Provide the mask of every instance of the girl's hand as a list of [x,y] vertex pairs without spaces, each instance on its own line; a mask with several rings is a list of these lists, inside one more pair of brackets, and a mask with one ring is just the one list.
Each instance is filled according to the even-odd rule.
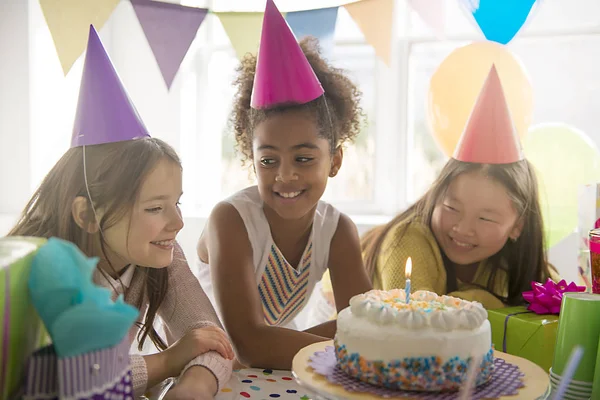
[[203,354],[209,351],[217,351],[223,357],[230,360],[234,359],[235,355],[231,344],[226,333],[220,328],[213,326],[209,326],[207,327],[194,329],[187,333],[182,339],[184,343],[183,346],[186,352],[191,352],[195,354],[195,356]]
[[189,332],[164,352],[167,358],[167,362],[172,373],[172,376],[178,376],[187,363],[188,363],[196,357],[209,351],[216,351],[225,358],[232,360],[235,356],[230,342],[227,336],[223,330],[213,326],[194,329]]
[[169,390],[165,397],[165,400],[208,400],[213,399],[218,387],[217,381],[214,375],[206,368],[202,366],[193,366],[187,370],[171,390]]

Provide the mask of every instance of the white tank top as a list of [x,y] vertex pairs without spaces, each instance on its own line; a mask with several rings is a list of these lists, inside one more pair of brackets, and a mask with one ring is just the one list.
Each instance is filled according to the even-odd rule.
[[[255,279],[263,307],[265,322],[270,325],[276,325],[294,329],[296,325],[293,320],[306,305],[315,285],[322,277],[323,273],[327,270],[331,240],[336,231],[340,213],[337,209],[325,202],[319,201],[316,210],[311,234],[299,265],[295,268],[287,262],[273,241],[269,224],[263,210],[263,202],[255,185],[237,193],[225,200],[236,208],[244,223],[252,248]],[[200,261],[199,280],[220,316],[222,315],[215,301],[210,269],[209,265]]]

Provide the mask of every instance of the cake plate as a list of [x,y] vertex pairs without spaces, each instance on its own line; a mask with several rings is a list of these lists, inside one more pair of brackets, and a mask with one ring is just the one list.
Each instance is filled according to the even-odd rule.
[[[315,394],[315,399],[334,400],[340,399],[359,400],[364,400],[383,399],[383,397],[376,396],[372,394],[346,391],[342,386],[332,384],[325,377],[314,372],[309,365],[309,359],[316,351],[324,351],[327,346],[333,346],[333,341],[327,341],[310,345],[300,350],[293,359],[292,372],[298,383],[307,390]],[[532,362],[522,358],[497,351],[495,351],[494,356],[505,360],[506,362],[517,365],[525,375],[523,379],[524,387],[519,390],[517,395],[500,397],[498,400],[533,399],[543,396],[549,385],[549,376],[543,369]],[[402,397],[401,400],[410,400],[410,398]]]

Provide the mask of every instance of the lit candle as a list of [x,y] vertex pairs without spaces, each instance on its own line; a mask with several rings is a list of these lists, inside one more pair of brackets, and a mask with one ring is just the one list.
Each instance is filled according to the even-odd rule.
[[408,257],[405,268],[405,276],[406,280],[405,287],[405,295],[406,303],[408,304],[410,300],[411,281],[410,280],[412,269],[412,262],[411,257]]

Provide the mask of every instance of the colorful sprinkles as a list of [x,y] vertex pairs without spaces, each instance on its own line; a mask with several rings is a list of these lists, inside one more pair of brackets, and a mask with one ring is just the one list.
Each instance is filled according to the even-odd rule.
[[[458,390],[466,379],[467,371],[472,358],[462,359],[456,356],[443,363],[439,357],[413,357],[386,363],[379,361],[368,361],[357,353],[348,354],[345,345],[340,346],[336,344],[335,348],[337,361],[340,369],[349,375],[368,383],[396,390],[441,391]],[[493,351],[491,348],[482,361],[479,374],[476,382],[477,386],[488,382],[492,375],[494,367]]]
[[432,293],[420,291],[410,295],[411,300],[408,304],[405,300],[405,295],[403,290],[392,290],[390,291],[372,291],[365,295],[365,301],[378,305],[382,308],[389,308],[398,311],[409,310],[422,312],[428,314],[433,312],[444,311],[451,309],[460,309],[463,303],[460,299],[447,296],[438,296]]

